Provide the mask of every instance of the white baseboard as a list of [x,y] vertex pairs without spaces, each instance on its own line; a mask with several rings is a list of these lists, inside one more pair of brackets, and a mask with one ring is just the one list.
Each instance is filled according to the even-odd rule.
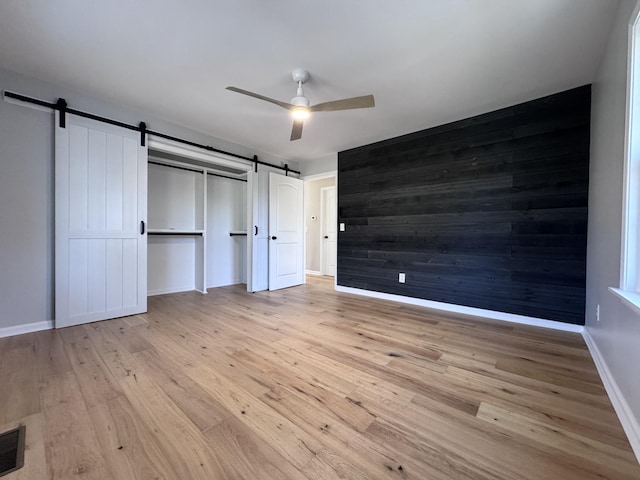
[[152,296],[168,294],[174,293],[178,293],[190,291],[198,291],[193,287],[179,287],[181,288],[167,289],[162,289],[158,290],[148,291],[147,294],[148,297]]
[[308,275],[313,275],[320,276],[323,274],[319,271],[311,270],[307,270],[304,272]]
[[619,388],[600,351],[595,341],[586,327],[583,332],[583,337],[593,359],[604,386],[616,413],[620,421],[638,461],[640,462],[640,425]]
[[207,289],[217,288],[236,285],[244,284],[248,283],[245,280],[241,279],[233,279],[235,280],[232,280],[228,283],[223,283],[212,285],[207,286]]
[[40,322],[35,322],[27,324],[5,327],[0,327],[0,338],[13,336],[28,333],[40,331],[45,330],[53,329],[53,321],[44,321]]
[[378,292],[336,285],[334,290],[341,292],[404,303],[449,312],[475,316],[521,324],[578,333],[582,333],[585,328],[581,325],[571,324],[508,313],[482,309],[439,302],[392,294]]

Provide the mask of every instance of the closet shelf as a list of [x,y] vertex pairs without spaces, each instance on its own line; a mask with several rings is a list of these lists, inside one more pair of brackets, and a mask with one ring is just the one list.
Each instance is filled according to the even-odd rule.
[[148,232],[149,235],[203,235],[204,230],[178,229],[149,229]]

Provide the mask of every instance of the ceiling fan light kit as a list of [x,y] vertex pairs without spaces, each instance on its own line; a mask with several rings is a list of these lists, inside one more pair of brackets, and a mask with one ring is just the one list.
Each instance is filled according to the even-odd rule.
[[291,110],[291,114],[294,119],[304,120],[308,118],[309,118],[310,114],[309,108],[305,107],[298,107]]
[[280,101],[252,92],[235,87],[229,86],[225,89],[274,104],[283,108],[289,110],[294,120],[290,140],[292,141],[300,139],[302,134],[303,121],[309,117],[311,112],[347,110],[374,107],[375,103],[373,95],[368,95],[321,103],[314,106],[310,106],[309,99],[304,95],[303,84],[309,80],[310,76],[309,72],[304,69],[297,69],[292,72],[292,80],[297,83],[296,97],[292,98],[290,103]]

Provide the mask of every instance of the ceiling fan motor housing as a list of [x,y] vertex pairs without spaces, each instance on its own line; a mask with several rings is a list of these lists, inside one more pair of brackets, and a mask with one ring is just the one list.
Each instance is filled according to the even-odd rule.
[[304,83],[308,81],[310,77],[310,75],[308,71],[304,69],[297,69],[292,72],[292,77],[294,82],[298,83],[300,82]]
[[297,106],[304,107],[308,107],[309,105],[309,99],[304,96],[303,92],[301,92],[301,89],[298,89],[298,95],[291,100],[291,104]]

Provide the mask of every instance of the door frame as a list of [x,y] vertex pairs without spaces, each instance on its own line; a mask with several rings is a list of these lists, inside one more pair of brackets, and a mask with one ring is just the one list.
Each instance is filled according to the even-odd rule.
[[[305,266],[304,200],[304,181],[298,178],[286,176],[272,172],[269,175],[269,228],[268,235],[270,236],[268,262],[269,260],[269,290],[272,291],[299,285],[306,283]],[[291,249],[291,245],[295,245],[295,257],[297,267],[294,272],[283,275],[279,275],[282,258],[280,254],[280,247],[286,246]],[[289,207],[287,203],[281,204],[281,193],[291,191],[287,189],[294,189],[296,196],[293,207]],[[294,210],[293,215],[295,230],[285,229],[279,229],[281,218],[291,219],[292,208]],[[287,205],[283,211],[280,205]],[[286,225],[290,226],[287,220]]]
[[[305,189],[307,182],[332,178],[334,179],[334,186],[336,189],[336,214],[337,212],[338,186],[338,174],[337,170],[332,170],[324,173],[302,176],[301,178],[305,183]],[[306,218],[308,217],[307,212],[308,207],[305,202],[304,210],[305,222],[305,233],[307,225],[306,222]],[[334,278],[334,287],[337,285],[337,270]],[[306,254],[307,250],[306,239],[306,234],[305,237],[305,263],[306,261]],[[305,275],[310,274],[317,274],[314,272],[309,272],[305,269]],[[322,257],[320,260],[320,271],[322,268]],[[322,247],[321,250],[321,256],[322,254]]]
[[[209,164],[214,168],[217,166],[223,166],[247,172],[247,228],[251,230],[253,223],[253,206],[252,202],[253,196],[253,162],[237,158],[217,152],[213,153],[206,152],[199,148],[189,146],[177,142],[156,137],[149,135],[148,145],[148,149],[174,155],[188,159],[192,159]],[[254,261],[252,253],[253,249],[253,235],[247,234],[247,240],[246,265],[247,291],[253,292],[253,275]]]
[[[326,224],[325,225],[326,215],[325,207],[326,209],[325,193],[329,190],[334,189],[334,200],[335,198],[334,206],[336,213],[336,219],[337,217],[337,185],[332,185],[334,186],[321,187],[320,192],[320,215],[321,219],[320,240],[320,271],[323,276],[328,276],[325,267],[325,249],[324,240]],[[337,248],[337,225],[336,227],[336,250]],[[335,271],[333,276],[335,277]],[[337,257],[337,250],[336,255]]]

